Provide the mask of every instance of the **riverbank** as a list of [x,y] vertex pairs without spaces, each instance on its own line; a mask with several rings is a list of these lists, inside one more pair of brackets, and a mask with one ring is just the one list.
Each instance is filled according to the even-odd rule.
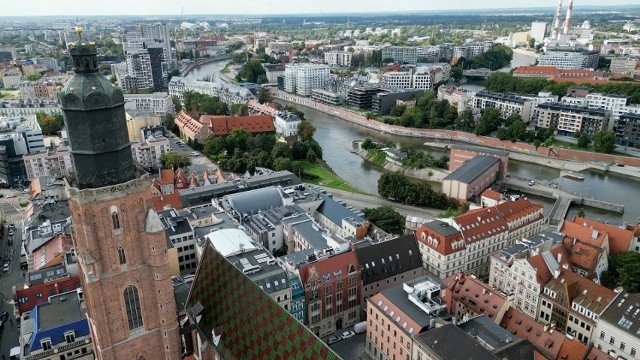
[[420,169],[416,169],[406,168],[393,162],[384,160],[381,162],[373,161],[372,156],[367,150],[360,150],[355,152],[355,154],[367,161],[380,167],[387,171],[394,172],[401,172],[407,176],[413,178],[430,182],[436,182],[441,183],[446,176],[449,175],[449,172],[441,169],[428,168]]
[[[317,102],[312,99],[286,93],[275,89],[272,94],[275,98],[311,108],[368,129],[386,134],[397,136],[428,139],[428,141],[438,143],[442,141],[457,143],[463,143],[500,149],[521,155],[533,155],[534,157],[521,157],[521,161],[537,163],[542,159],[548,160],[553,164],[558,162],[565,163],[565,170],[569,167],[578,169],[585,164],[590,165],[589,168],[597,168],[597,164],[601,163],[603,167],[608,165],[609,171],[640,180],[640,158],[634,157],[596,153],[569,149],[537,147],[530,144],[500,140],[496,138],[475,135],[475,134],[457,131],[414,128],[408,128],[386,124],[373,120],[368,120],[363,116],[344,109]],[[539,165],[547,165],[543,163]]]
[[311,163],[307,161],[299,162],[302,166],[304,173],[312,176],[315,178],[307,178],[303,179],[304,182],[311,184],[339,190],[356,194],[369,195],[368,193],[350,184],[341,178],[332,171],[329,166],[323,163]]

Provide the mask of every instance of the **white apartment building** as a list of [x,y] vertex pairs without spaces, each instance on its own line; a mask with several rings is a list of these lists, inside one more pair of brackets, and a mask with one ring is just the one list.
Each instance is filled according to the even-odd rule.
[[132,155],[135,163],[145,168],[161,169],[161,163],[160,159],[163,154],[170,152],[170,144],[168,139],[164,138],[157,138],[153,136],[149,136],[144,143],[137,142],[133,142],[131,146]]
[[587,107],[601,109],[610,112],[610,120],[607,127],[610,130],[614,128],[615,124],[619,119],[621,115],[627,113],[640,114],[640,105],[632,104],[628,104],[629,97],[624,95],[595,93],[590,93],[584,97],[566,96],[561,99],[562,104],[563,103],[573,104]]
[[417,48],[409,46],[387,46],[382,49],[382,59],[392,59],[395,61],[413,64],[417,64]]
[[36,98],[36,96],[33,82],[29,81],[25,81],[20,83],[19,87],[20,95],[21,99],[25,100],[34,99]]
[[622,359],[640,359],[640,305],[640,294],[631,294],[625,291],[616,294],[616,297],[609,305],[598,319],[592,340],[595,346],[613,358]]
[[18,89],[22,79],[22,74],[18,68],[8,68],[3,71],[2,78],[3,85],[5,89]]
[[541,205],[531,203],[525,199],[520,199],[516,201],[510,201],[469,214],[462,214],[445,222],[438,220],[423,225],[416,230],[416,235],[422,255],[425,268],[443,279],[459,272],[470,273],[481,277],[489,275],[490,256],[496,251],[512,244],[517,240],[526,237],[532,237],[540,232],[544,221]]
[[412,76],[410,72],[388,72],[383,74],[382,81],[387,87],[398,89],[408,89],[412,88]]
[[462,112],[466,109],[468,105],[475,95],[475,92],[461,88],[442,86],[438,88],[437,100],[446,100],[452,105],[457,107],[458,112]]
[[428,90],[432,90],[435,83],[435,73],[428,71],[417,73],[413,75],[413,88],[420,89]]
[[539,22],[535,21],[537,22],[532,22],[530,33],[531,37],[535,39],[536,43],[541,43],[543,42],[546,35],[547,29],[547,23],[545,22]]
[[285,91],[290,92],[294,92],[299,95],[304,96],[311,96],[313,89],[324,89],[330,78],[330,69],[328,65],[320,64],[290,64],[285,66]]
[[532,100],[526,99],[516,94],[504,93],[499,93],[487,91],[482,91],[475,94],[473,98],[473,108],[482,110],[489,107],[496,108],[500,110],[503,118],[506,118],[513,114],[520,115],[524,122],[527,123],[531,117],[532,108],[534,103]]
[[230,83],[217,83],[204,81],[192,80],[188,78],[174,76],[169,83],[168,88],[170,97],[176,96],[182,102],[184,102],[184,93],[187,91],[193,91],[202,94],[217,97],[228,104],[242,103],[243,105],[248,100],[255,100],[255,96],[246,88]]
[[157,92],[150,94],[124,94],[125,102],[125,110],[143,112],[141,113],[158,116],[163,118],[168,113],[173,112],[173,104],[168,92]]
[[158,216],[163,223],[167,239],[172,243],[177,250],[180,275],[190,274],[194,273],[197,268],[198,259],[196,253],[196,243],[194,230],[187,217],[179,215],[176,209],[163,210],[158,212]]
[[276,132],[279,136],[286,137],[296,137],[297,135],[298,127],[301,121],[299,117],[292,113],[284,111],[280,111],[275,117],[274,121]]
[[324,53],[324,60],[326,64],[332,67],[341,66],[351,66],[351,63],[353,55],[351,52],[334,51]]
[[23,161],[25,165],[27,176],[30,179],[46,176],[47,177],[52,176],[56,177],[65,176],[73,173],[73,164],[71,154],[68,148],[61,144],[57,149],[48,149],[45,151],[32,154],[25,154],[23,157]]
[[31,154],[45,151],[44,140],[40,126],[35,115],[24,115],[26,116],[6,117],[0,118],[0,131],[9,131],[14,138],[14,145],[18,154],[23,154],[27,153]]
[[565,103],[549,102],[550,103],[537,104],[534,108],[532,113],[531,122],[538,128],[556,128],[559,134],[564,135],[572,135],[576,133],[583,133],[591,136],[596,132],[602,130],[607,129],[611,112],[598,108],[593,108]]
[[550,51],[546,51],[540,55],[538,66],[553,66],[559,69],[597,69],[599,58],[599,52],[581,51],[572,51],[552,50]]

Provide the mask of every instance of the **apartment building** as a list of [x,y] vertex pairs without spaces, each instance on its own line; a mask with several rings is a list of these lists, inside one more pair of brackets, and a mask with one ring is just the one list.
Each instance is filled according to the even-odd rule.
[[608,111],[600,109],[574,105],[558,102],[537,104],[533,109],[533,113],[531,119],[532,123],[538,128],[556,128],[559,135],[572,135],[576,133],[583,133],[591,136],[596,132],[602,130],[607,129],[611,113]]
[[197,268],[198,261],[195,248],[196,242],[194,234],[194,230],[187,217],[180,215],[176,209],[169,209],[157,212],[165,230],[166,237],[173,245],[177,250],[179,270],[181,275],[193,274]]
[[265,69],[268,82],[268,83],[273,84],[277,83],[277,79],[279,75],[280,76],[284,75],[285,71],[285,66],[282,64],[262,64]]
[[184,92],[191,91],[210,96],[217,97],[228,104],[245,103],[249,100],[255,100],[255,97],[250,90],[238,85],[230,83],[219,83],[204,81],[194,80],[182,77],[174,76],[168,84],[169,94],[171,97],[176,96],[182,102],[184,102]]
[[474,57],[483,53],[490,50],[493,46],[493,41],[489,40],[480,43],[470,43],[453,47],[453,57],[459,57],[457,58],[463,57],[469,60],[474,58]]
[[397,89],[408,89],[412,88],[412,77],[411,72],[406,72],[394,71],[392,72],[388,72],[383,74],[381,82],[387,87]]
[[554,272],[563,268],[570,269],[569,259],[563,247],[559,246],[549,249],[552,245],[552,240],[541,236],[537,236],[530,240],[523,239],[518,241],[513,245],[496,252],[491,258],[491,267],[489,279],[489,286],[503,293],[513,297],[512,306],[517,307],[519,311],[533,319],[537,319],[540,303],[540,295],[543,287],[549,280]]
[[296,93],[297,77],[297,64],[286,64],[284,72],[284,91],[291,93]]
[[330,74],[330,70],[327,65],[315,64],[306,64],[298,66],[296,74],[296,94],[303,96],[310,96],[313,89],[324,89],[329,80]]
[[620,116],[618,120],[614,124],[614,130],[616,137],[616,142],[623,146],[627,146],[631,147],[640,146],[640,114],[625,113]]
[[555,324],[555,328],[576,338],[587,345],[592,339],[596,323],[609,304],[614,300],[616,293],[609,289],[577,274],[565,269],[560,269],[554,273],[552,278],[544,285],[541,297],[539,312],[537,320],[546,325]]
[[476,93],[469,90],[464,89],[451,86],[439,86],[437,93],[437,100],[446,100],[452,105],[457,107],[458,112],[461,112],[465,110],[473,97]]
[[54,149],[47,149],[46,151],[30,154],[24,154],[23,159],[28,179],[34,179],[43,176],[50,176],[59,177],[68,175],[74,172],[71,154],[68,148],[64,145],[61,145]]
[[343,66],[350,67],[353,55],[354,54],[350,52],[338,51],[324,52],[324,62],[328,65],[332,67]]
[[4,89],[18,89],[20,84],[22,80],[22,74],[19,68],[7,68],[2,71],[2,81]]
[[325,258],[300,266],[299,270],[300,278],[305,290],[307,313],[307,323],[310,330],[318,336],[322,337],[330,334],[339,329],[346,328],[359,321],[361,284],[358,260],[354,252],[350,251],[331,257]]
[[538,65],[543,66],[553,66],[559,69],[590,69],[594,70],[597,69],[599,58],[599,52],[594,51],[553,49],[549,49],[540,55]]
[[531,114],[534,102],[530,99],[526,99],[516,94],[508,93],[501,93],[486,91],[480,91],[474,95],[472,102],[473,108],[483,110],[486,108],[496,108],[500,110],[503,118],[506,118],[514,114],[519,115],[526,124],[530,120]]
[[632,294],[625,291],[621,291],[616,295],[614,300],[610,303],[599,318],[592,339],[595,346],[613,358],[622,359],[640,359],[640,294]]
[[432,90],[435,83],[435,73],[430,71],[424,71],[426,72],[421,72],[413,74],[413,88],[420,89],[428,90]]
[[170,144],[168,139],[163,137],[157,137],[150,135],[142,143],[137,141],[133,142],[131,146],[132,156],[137,164],[147,169],[161,169],[161,156],[171,151],[170,150]]
[[434,328],[438,317],[446,307],[440,297],[442,286],[428,277],[422,277],[414,280],[400,284],[382,291],[368,298],[366,306],[367,328],[365,347],[365,351],[370,358],[378,360],[396,359],[401,360],[411,358],[413,351],[413,344],[412,337]]
[[383,48],[382,49],[382,59],[393,59],[393,61],[412,64],[417,64],[417,48],[410,46],[388,46]]
[[640,71],[636,70],[639,63],[637,59],[627,58],[612,58],[611,61],[610,68],[609,68],[612,73],[629,75],[632,76],[636,74],[636,73]]
[[448,312],[452,315],[454,324],[465,322],[475,317],[483,315],[495,323],[499,324],[504,314],[508,309],[511,303],[506,296],[494,291],[490,286],[474,276],[467,276],[463,273],[458,273],[443,280],[442,289],[442,298],[447,306]]
[[367,299],[371,296],[386,289],[415,279],[425,275],[425,271],[422,265],[421,256],[415,236],[412,234],[398,237],[390,240],[374,243],[367,241],[360,242],[356,244],[354,250],[358,259],[362,280],[361,304],[366,304]]
[[425,224],[416,230],[416,237],[419,242],[424,266],[429,271],[443,279],[459,272],[471,273],[482,278],[489,275],[490,256],[498,250],[511,245],[517,240],[526,237],[532,237],[540,232],[544,221],[541,205],[532,203],[525,199],[519,199],[515,201],[508,201],[495,206],[460,215],[445,222],[438,220]]
[[171,98],[167,92],[158,92],[150,94],[124,94],[125,102],[125,110],[130,111],[135,111],[150,115],[158,116],[163,118],[168,113],[173,113],[173,104]]

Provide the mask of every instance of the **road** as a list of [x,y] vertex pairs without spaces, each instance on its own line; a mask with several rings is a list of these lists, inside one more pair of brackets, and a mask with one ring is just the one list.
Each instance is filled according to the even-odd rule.
[[13,245],[9,247],[7,236],[7,227],[4,228],[4,235],[1,240],[0,247],[0,251],[3,261],[5,258],[10,260],[10,268],[8,272],[3,272],[0,279],[0,298],[2,308],[0,312],[8,311],[10,320],[1,328],[0,345],[0,354],[9,359],[9,352],[11,348],[19,345],[19,329],[16,325],[14,314],[13,297],[13,287],[20,288],[24,286],[24,279],[20,266],[20,247],[23,239],[22,228],[22,215],[20,210],[19,203],[28,201],[27,196],[22,195],[12,198],[5,198],[8,193],[18,194],[17,190],[0,190],[4,198],[0,198],[0,208],[7,218],[7,224],[13,222],[16,226]]
[[[207,157],[203,155],[199,151],[200,155],[196,156],[191,156],[192,165],[189,168],[190,172],[194,173],[200,177],[205,170],[209,171],[209,175],[213,175],[218,167],[210,161]],[[183,142],[185,147],[181,148],[177,143],[182,141],[173,135],[168,137],[170,143],[171,151],[180,152],[184,152],[188,154],[195,151]]]

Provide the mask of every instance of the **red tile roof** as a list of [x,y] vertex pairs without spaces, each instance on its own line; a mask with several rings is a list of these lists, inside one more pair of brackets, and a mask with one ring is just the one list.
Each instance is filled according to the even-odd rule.
[[564,220],[560,232],[571,238],[574,238],[594,245],[600,247],[604,247],[606,241],[608,237],[606,233],[601,232],[596,229],[576,223]]
[[511,307],[510,307],[504,315],[500,325],[509,331],[514,335],[528,340],[543,354],[548,358],[556,359],[561,349],[565,335],[558,331],[554,330],[549,330],[545,332],[543,325],[537,322],[533,319]]
[[462,238],[462,234],[451,225],[447,224],[447,229],[451,231],[448,234],[438,230],[445,230],[443,229],[438,229],[438,225],[446,224],[446,223],[439,221],[435,221],[428,224],[423,224],[415,230],[416,239],[421,243],[435,250],[439,253],[445,255],[449,255],[464,250],[466,245]]
[[443,282],[443,286],[449,290],[446,294],[445,298],[451,297],[451,302],[447,299],[450,313],[455,314],[455,303],[461,303],[468,309],[479,315],[485,315],[494,322],[498,320],[497,317],[505,304],[506,298],[493,290],[489,285],[475,278],[470,277],[460,273],[446,278]]
[[179,193],[176,192],[171,194],[165,194],[159,195],[152,197],[152,204],[155,211],[159,211],[164,210],[165,206],[169,205],[175,209],[182,209],[183,207],[182,201]]
[[59,233],[33,251],[33,269],[36,270],[50,267],[52,266],[61,264],[66,253],[70,251],[73,246],[73,242],[71,236],[63,233]]
[[484,197],[497,201],[500,201],[502,197],[503,196],[499,193],[489,188],[482,192],[481,196]]
[[574,240],[566,236],[563,240],[563,245],[566,250],[572,265],[590,273],[594,273],[598,264],[600,259],[604,256],[606,256],[605,249],[589,243],[579,240]]
[[588,353],[589,349],[585,344],[575,338],[571,338],[565,337],[560,350],[555,360],[583,360]]
[[21,289],[17,289],[15,295],[16,302],[20,314],[32,310],[37,305],[47,303],[49,296],[71,291],[81,286],[81,284],[79,276],[72,276],[66,275],[66,276],[40,284],[34,285],[28,288]]
[[199,120],[203,123],[210,123],[213,134],[217,136],[226,135],[230,134],[233,130],[242,128],[250,133],[274,132],[275,128],[271,116],[267,115],[234,116],[222,116],[202,115]]
[[610,250],[610,254],[612,255],[623,252],[629,251],[632,245],[634,235],[633,231],[602,223],[592,220],[575,216],[572,223],[581,224],[584,226],[592,228],[600,232],[608,234],[608,239]]
[[173,170],[171,169],[161,169],[160,172],[160,179],[159,181],[161,185],[165,185],[174,184],[174,177],[175,175]]
[[494,206],[489,208],[481,209],[475,212],[467,213],[460,215],[454,218],[456,223],[458,224],[463,235],[466,243],[473,243],[503,232],[508,232],[508,224]]
[[186,177],[181,169],[177,169],[175,177],[175,188],[178,189],[185,189],[189,187],[189,185]]
[[343,276],[345,277],[350,273],[350,269],[356,271],[360,268],[356,254],[352,251],[350,251],[331,257],[326,258],[307,264],[301,265],[299,269],[300,278],[302,283],[305,284],[312,276],[313,269],[315,269],[316,274],[320,277],[327,274],[331,276],[336,272],[341,271]]
[[520,198],[515,201],[507,201],[496,206],[496,207],[507,223],[512,223],[520,219],[531,217],[531,219],[525,221],[525,223],[521,225],[512,224],[512,230],[542,219],[545,217],[542,212],[543,206],[542,204],[531,203],[527,198]]
[[562,289],[566,293],[569,303],[574,302],[599,315],[615,297],[616,293],[612,290],[605,287],[577,274],[563,269],[559,277],[550,279],[545,286],[559,295]]

